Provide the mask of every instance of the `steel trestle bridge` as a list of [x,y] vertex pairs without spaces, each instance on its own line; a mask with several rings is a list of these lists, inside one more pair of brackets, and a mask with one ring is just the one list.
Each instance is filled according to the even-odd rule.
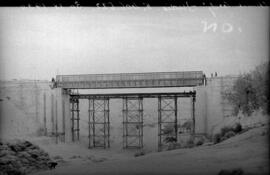
[[[177,124],[177,98],[191,98],[192,116],[192,129],[191,131],[194,135],[195,121],[195,103],[196,91],[182,92],[143,93],[123,93],[91,94],[78,94],[70,93],[72,89],[95,89],[148,88],[181,87],[191,87],[203,85],[205,84],[205,76],[202,71],[188,71],[186,72],[161,72],[139,73],[102,74],[68,75],[57,75],[54,83],[54,87],[63,89],[69,91],[70,103],[72,141],[79,140],[79,123],[80,119],[79,114],[80,113],[79,104],[79,99],[88,99],[89,103],[88,118],[89,134],[89,148],[99,147],[108,148],[110,147],[110,99],[122,99],[123,103],[122,109],[123,123],[123,148],[132,148],[143,149],[143,98],[157,98],[158,100],[158,144],[158,150],[161,151],[165,144],[167,138],[170,138],[177,142],[178,127]],[[171,125],[174,129],[169,133],[166,132],[166,126]]]

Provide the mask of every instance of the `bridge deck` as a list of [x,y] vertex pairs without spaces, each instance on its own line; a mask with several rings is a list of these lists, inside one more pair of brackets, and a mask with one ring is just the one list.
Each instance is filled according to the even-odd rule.
[[161,72],[139,73],[130,73],[108,74],[95,74],[73,75],[56,75],[56,87],[59,87],[67,89],[100,89],[123,88],[144,88],[167,87],[191,87],[195,86],[202,85],[204,81],[204,75],[202,71],[188,71],[184,72]]
[[177,92],[159,93],[129,93],[111,94],[71,94],[71,97],[75,99],[89,99],[89,98],[93,99],[116,98],[150,98],[167,97],[194,97],[196,96],[196,92],[194,91],[191,91],[187,92]]

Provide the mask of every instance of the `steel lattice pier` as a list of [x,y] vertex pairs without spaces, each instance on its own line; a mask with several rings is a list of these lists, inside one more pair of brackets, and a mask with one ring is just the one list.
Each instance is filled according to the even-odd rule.
[[70,94],[72,130],[72,141],[79,140],[79,111],[79,99],[87,99],[89,103],[88,128],[89,126],[89,148],[93,148],[97,147],[108,148],[110,147],[110,111],[109,106],[110,99],[123,99],[123,105],[122,112],[123,120],[123,148],[125,149],[130,148],[143,149],[143,98],[158,98],[158,151],[161,151],[168,146],[167,143],[177,142],[178,137],[177,104],[177,98],[191,98],[191,108],[192,124],[191,131],[193,136],[195,132],[195,103],[196,91],[189,91],[191,92],[168,93],[141,93],[137,94],[133,93],[127,94]]
[[102,99],[89,99],[89,119],[88,117],[89,123],[89,148],[99,147],[108,148],[110,147],[110,129],[109,110],[109,98],[106,98]]
[[123,148],[136,148],[140,149],[143,148],[143,98],[123,98]]
[[161,151],[167,142],[177,142],[177,135],[178,131],[177,122],[177,97],[158,97],[158,151]]
[[79,99],[73,98],[70,99],[71,107],[71,123],[72,127],[71,125],[72,135],[72,141],[75,142],[76,140],[79,141],[79,134],[80,136],[79,131],[80,131],[79,126],[79,119],[80,121],[79,114]]

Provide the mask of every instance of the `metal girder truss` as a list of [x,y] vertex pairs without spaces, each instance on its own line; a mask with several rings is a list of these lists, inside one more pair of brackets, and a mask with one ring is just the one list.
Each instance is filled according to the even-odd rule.
[[110,139],[109,141],[110,133],[110,129],[109,110],[109,98],[106,98],[102,99],[89,99],[89,148],[99,147],[108,148],[110,147]]
[[71,106],[71,123],[72,127],[71,125],[72,135],[72,141],[75,142],[76,140],[79,141],[79,130],[80,132],[79,125],[79,119],[80,121],[79,113],[80,109],[79,111],[79,99],[75,98],[71,98],[70,100]]
[[131,148],[142,149],[143,147],[143,98],[139,97],[137,98],[123,98],[123,148]]
[[177,122],[177,97],[158,97],[158,151],[162,151],[166,143],[174,141],[175,142],[177,142],[177,135],[178,131]]
[[205,74],[201,71],[186,71],[182,72],[161,72],[135,73],[101,74],[94,74],[72,75],[56,75],[56,81],[53,81],[53,88],[59,87],[66,89],[101,89],[124,88],[149,88],[172,87],[191,87],[201,85],[203,85],[205,78]]

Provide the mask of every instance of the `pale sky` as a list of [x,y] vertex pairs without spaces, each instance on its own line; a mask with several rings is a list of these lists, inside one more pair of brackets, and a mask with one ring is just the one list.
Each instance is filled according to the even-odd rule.
[[[125,8],[104,9],[100,8],[66,8],[55,7],[47,8],[28,8],[24,7],[8,8],[0,8],[0,79],[44,79],[49,80],[57,74],[82,74],[105,73],[140,72],[188,71],[204,71],[208,77],[212,73],[217,71],[219,75],[238,74],[251,70],[257,65],[268,60],[269,56],[269,7],[204,7],[172,8],[156,7],[131,9]],[[214,32],[213,28],[206,29],[204,24],[218,27]]]

